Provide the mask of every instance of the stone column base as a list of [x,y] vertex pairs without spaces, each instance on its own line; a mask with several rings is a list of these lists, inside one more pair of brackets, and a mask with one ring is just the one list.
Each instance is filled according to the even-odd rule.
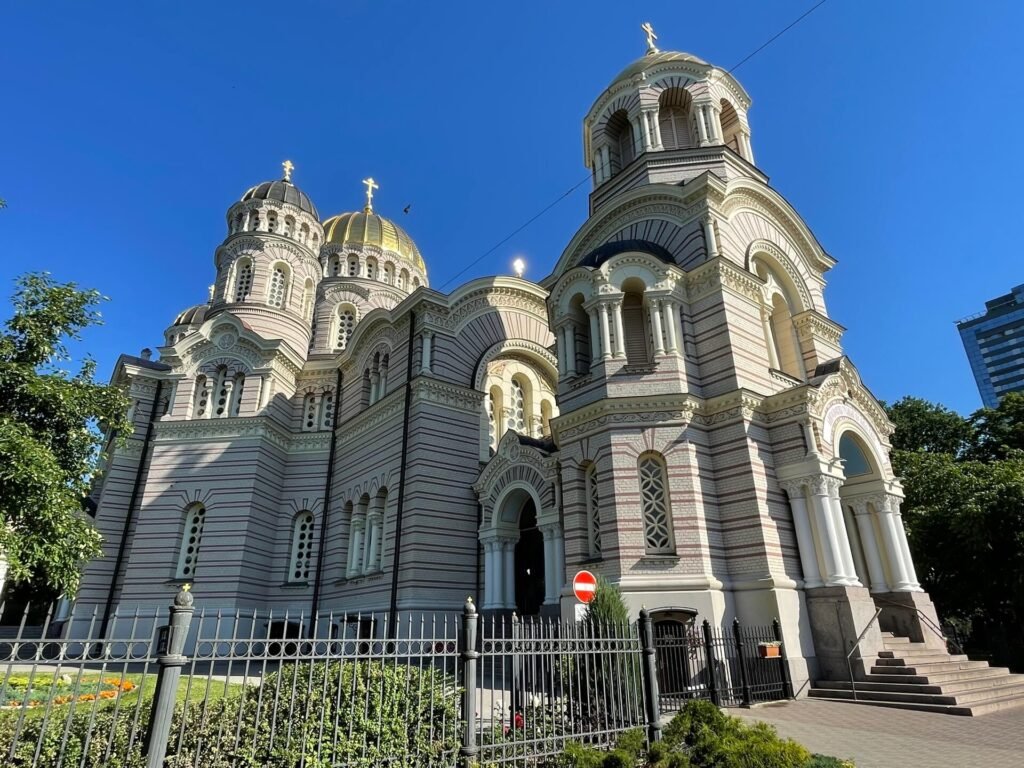
[[882,631],[891,632],[898,637],[907,637],[913,642],[924,643],[927,648],[946,651],[946,643],[941,634],[941,628],[935,607],[926,592],[889,592],[875,594],[878,608],[882,609],[879,620]]
[[[868,590],[863,587],[827,586],[805,590],[810,626],[821,678],[827,680],[849,680],[851,669],[855,679],[862,680],[869,670],[872,661],[883,648],[881,630],[877,622],[871,623],[877,608]],[[848,666],[847,654],[853,649],[861,632],[865,633],[856,650],[851,654]]]

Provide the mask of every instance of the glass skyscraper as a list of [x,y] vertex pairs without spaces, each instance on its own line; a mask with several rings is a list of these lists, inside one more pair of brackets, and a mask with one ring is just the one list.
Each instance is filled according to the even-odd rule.
[[986,407],[996,407],[1003,395],[1011,391],[1024,390],[1024,285],[1018,285],[1008,294],[986,302],[986,312],[956,322],[983,402]]

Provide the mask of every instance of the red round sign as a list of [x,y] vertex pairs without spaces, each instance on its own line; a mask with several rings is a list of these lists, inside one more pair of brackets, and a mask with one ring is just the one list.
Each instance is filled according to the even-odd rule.
[[597,582],[595,575],[589,571],[585,570],[581,570],[575,576],[573,580],[573,587],[574,593],[577,599],[584,604],[588,603],[595,597]]

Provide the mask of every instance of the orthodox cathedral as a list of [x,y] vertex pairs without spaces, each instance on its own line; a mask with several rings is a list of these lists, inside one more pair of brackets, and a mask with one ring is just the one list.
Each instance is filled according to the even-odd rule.
[[727,72],[688,53],[659,51],[649,31],[647,52],[611,81],[583,119],[583,161],[593,174],[588,217],[539,284],[516,277],[482,277],[445,294],[430,288],[428,262],[409,233],[375,207],[372,178],[361,210],[323,217],[284,163],[284,177],[254,185],[228,208],[208,302],[182,311],[166,329],[158,357],[123,355],[113,377],[130,393],[135,430],[124,447],[113,450],[92,498],[106,554],[88,566],[76,601],[109,617],[112,609],[164,608],[183,583],[191,583],[198,607],[238,610],[455,612],[471,594],[484,612],[575,616],[572,575],[585,568],[619,585],[634,615],[644,604],[658,621],[781,622],[797,684],[818,669],[844,671],[847,644],[884,604],[888,625],[921,642],[920,616],[935,618],[933,605],[919,587],[900,513],[902,491],[888,460],[891,424],[841,348],[843,329],[826,311],[825,275],[836,262],[755,162],[745,89]]

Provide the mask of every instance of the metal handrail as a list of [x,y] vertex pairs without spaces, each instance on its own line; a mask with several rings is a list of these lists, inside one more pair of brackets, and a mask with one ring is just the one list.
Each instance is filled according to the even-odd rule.
[[857,695],[854,677],[852,670],[851,656],[859,647],[859,645],[865,635],[872,625],[876,623],[883,609],[877,608],[874,615],[861,632],[846,657],[848,667],[848,671],[850,678],[853,701],[857,701]]
[[913,610],[929,629],[947,644],[951,644],[959,654],[966,654],[960,644],[946,636],[940,627],[937,627],[927,615],[915,606],[911,606],[885,599],[885,598],[874,597],[873,599],[877,602],[885,603],[896,607],[905,609],[909,608]]

